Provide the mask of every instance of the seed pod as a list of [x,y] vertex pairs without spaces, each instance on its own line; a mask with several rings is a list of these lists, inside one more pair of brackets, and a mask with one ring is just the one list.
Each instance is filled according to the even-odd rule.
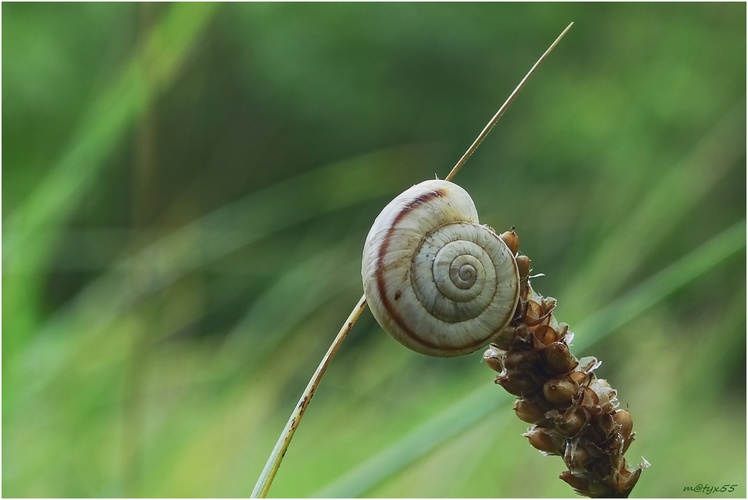
[[633,442],[635,434],[632,430],[633,428],[633,421],[631,415],[628,410],[620,409],[613,416],[614,421],[619,425],[618,431],[621,436],[623,441],[620,453],[622,455],[626,452],[631,443]]
[[[580,371],[574,371],[568,375],[568,378],[576,383],[581,386],[585,384],[589,379],[590,375]],[[578,365],[577,368],[578,370]]]
[[515,327],[516,329],[517,340],[521,340],[529,344],[531,340],[532,335],[528,328],[526,324],[522,323]]
[[573,474],[570,470],[565,470],[559,477],[568,484],[579,493],[582,494],[588,489],[589,485],[589,480],[585,478],[578,475]]
[[580,359],[579,362],[580,366],[580,370],[586,373],[591,373],[601,365],[601,362],[597,360],[594,356],[587,356]]
[[544,413],[539,406],[524,399],[515,400],[514,410],[518,418],[528,423],[534,424],[538,424],[546,420]]
[[483,354],[483,358],[489,367],[495,371],[501,373],[504,369],[502,361],[502,357],[498,350],[493,347],[489,347]]
[[511,252],[513,256],[517,254],[519,246],[519,238],[513,227],[510,231],[503,232],[500,236],[501,240],[505,243]]
[[500,375],[496,377],[495,382],[503,387],[506,391],[515,396],[526,396],[538,391],[537,390],[537,384],[529,377],[514,372],[513,374]]
[[534,338],[535,342],[534,343],[536,348],[542,348],[559,340],[559,336],[555,329],[554,329],[548,325],[541,324],[533,328]]
[[514,369],[528,369],[532,367],[538,356],[536,352],[532,350],[515,351],[517,350],[507,353],[504,359],[504,363],[507,368]]
[[520,279],[524,281],[528,278],[531,268],[531,260],[528,256],[524,255],[520,255],[516,257],[517,267],[518,265]]
[[517,327],[510,325],[503,329],[496,338],[493,343],[499,347],[503,349],[509,349],[515,341],[517,337]]
[[562,414],[558,414],[553,420],[556,427],[563,435],[569,437],[574,436],[580,432],[589,419],[588,415],[583,407],[579,406],[570,408]]
[[584,446],[578,443],[566,447],[564,455],[564,461],[570,468],[577,469],[583,469],[584,465],[588,463],[593,457],[589,450]]
[[589,430],[590,437],[597,443],[602,443],[607,440],[611,433],[615,431],[617,425],[611,415],[607,413],[602,413],[591,420],[591,424]]
[[578,386],[573,382],[567,379],[549,379],[543,386],[543,393],[546,400],[555,405],[562,406],[570,404],[573,398],[578,391]]
[[598,395],[600,407],[607,413],[611,413],[616,410],[618,403],[616,397],[617,391],[611,387],[607,381],[603,379],[596,379],[589,387]]
[[633,426],[633,420],[631,415],[629,411],[624,409],[618,409],[613,416],[615,423],[619,426],[618,431],[624,439],[628,439],[632,432]]
[[553,342],[542,352],[543,366],[551,375],[561,375],[570,371],[574,366],[574,361],[567,345],[560,342]]
[[527,309],[525,319],[525,323],[530,326],[537,325],[542,321],[544,313],[540,304],[531,300],[527,302]]
[[583,389],[582,398],[580,404],[587,407],[597,407],[600,401],[598,396],[590,387],[586,387]]
[[564,441],[556,435],[552,435],[547,429],[537,427],[533,427],[523,434],[529,441],[532,446],[541,451],[553,455],[560,455]]
[[553,310],[556,306],[558,300],[552,297],[545,297],[542,301],[542,307],[545,314],[547,314]]
[[618,468],[613,474],[611,478],[611,482],[618,492],[620,492],[620,496],[628,496],[631,490],[636,484],[643,469],[649,466],[649,464],[646,460],[633,471],[629,470],[625,461],[621,460]]

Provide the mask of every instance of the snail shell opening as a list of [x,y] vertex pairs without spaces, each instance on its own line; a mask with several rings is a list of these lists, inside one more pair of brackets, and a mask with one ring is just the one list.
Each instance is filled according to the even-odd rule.
[[372,313],[382,328],[407,347],[423,354],[444,357],[458,356],[478,350],[496,337],[511,320],[519,300],[519,276],[515,259],[508,247],[492,229],[479,223],[475,205],[466,191],[452,182],[440,180],[429,180],[413,186],[391,201],[377,217],[367,237],[363,252],[362,275],[366,297]]

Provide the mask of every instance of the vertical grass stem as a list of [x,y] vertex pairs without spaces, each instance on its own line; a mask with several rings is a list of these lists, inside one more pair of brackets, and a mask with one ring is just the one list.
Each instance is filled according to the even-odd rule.
[[303,415],[311,400],[322,377],[337,351],[366,306],[366,297],[362,296],[343,325],[311,378],[298,403],[295,407],[272,452],[256,484],[251,496],[253,498],[264,498],[268,491],[293,436]]

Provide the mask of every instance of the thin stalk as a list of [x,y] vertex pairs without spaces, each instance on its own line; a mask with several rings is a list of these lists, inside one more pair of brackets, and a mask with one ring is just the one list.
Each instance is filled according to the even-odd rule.
[[299,424],[302,417],[311,400],[322,377],[337,351],[366,306],[366,298],[363,294],[343,325],[311,378],[298,403],[295,407],[272,452],[256,484],[251,496],[253,498],[265,497],[278,470],[281,461]]
[[573,22],[568,25],[531,68],[514,90],[484,128],[473,143],[458,161],[445,179],[450,181],[462,167],[489,133],[494,126],[503,115],[509,106],[514,100],[529,78],[540,64],[546,58],[572,26]]
[[[262,498],[266,496],[292,438],[308,405],[312,398],[321,379],[335,354],[366,306],[366,298],[364,294],[359,300],[326,353],[301,396],[266,463],[252,493],[251,498]],[[536,62],[492,118],[445,178],[449,181],[454,177],[498,121],[539,65],[560,41],[574,23],[570,23]]]

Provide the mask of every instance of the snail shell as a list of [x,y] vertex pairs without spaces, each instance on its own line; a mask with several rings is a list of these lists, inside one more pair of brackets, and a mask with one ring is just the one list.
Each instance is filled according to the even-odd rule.
[[479,224],[477,211],[471,198],[465,190],[453,183],[441,180],[429,180],[411,187],[388,204],[376,219],[367,237],[363,251],[362,274],[365,294],[373,315],[383,329],[408,348],[430,356],[449,357],[470,353],[489,343],[507,326],[515,311],[519,297],[520,281],[515,257],[501,238],[490,227]]

